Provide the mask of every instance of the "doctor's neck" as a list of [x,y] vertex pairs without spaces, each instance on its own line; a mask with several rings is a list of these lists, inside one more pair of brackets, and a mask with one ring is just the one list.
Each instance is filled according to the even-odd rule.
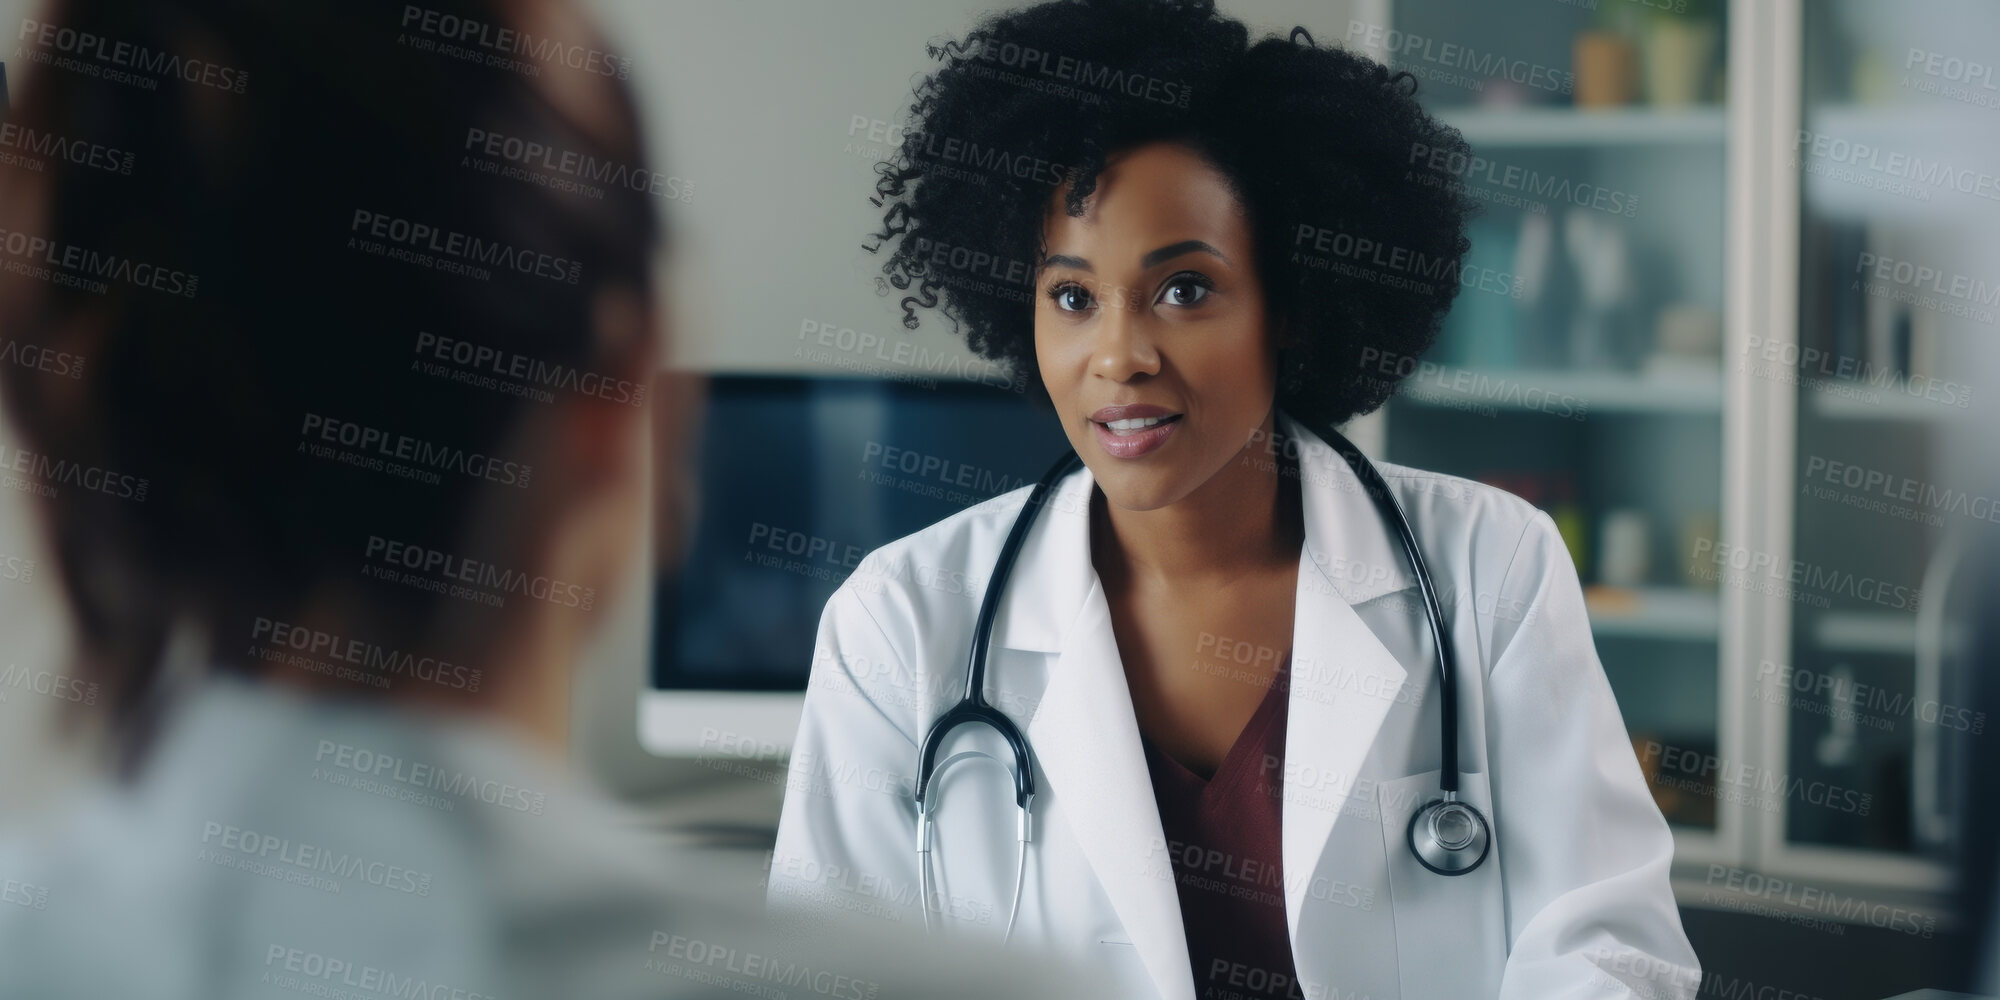
[[1256,444],[1271,439],[1274,417],[1269,415],[1238,453],[1198,487],[1175,502],[1150,510],[1127,510],[1110,503],[1101,489],[1093,490],[1091,513],[1092,561],[1100,576],[1157,581],[1172,584],[1225,584],[1251,573],[1295,566],[1305,538],[1300,482],[1295,467]]

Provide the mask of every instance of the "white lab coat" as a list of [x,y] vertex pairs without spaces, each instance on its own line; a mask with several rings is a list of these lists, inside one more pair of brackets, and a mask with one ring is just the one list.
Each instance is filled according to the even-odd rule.
[[[1283,776],[1282,871],[1299,997],[1346,1000],[1693,996],[1700,977],[1670,890],[1671,833],[1649,794],[1593,644],[1576,572],[1550,518],[1522,500],[1476,482],[1384,464],[1379,467],[1411,518],[1442,598],[1458,660],[1462,794],[1492,821],[1492,854],[1474,872],[1449,879],[1421,868],[1406,845],[1409,816],[1437,794],[1440,752],[1435,663],[1417,591],[1390,530],[1345,462],[1317,437],[1281,414],[1281,427],[1298,442],[1306,536],[1299,570]],[[1088,512],[1094,481],[1085,468],[1066,476],[1027,538],[995,619],[986,683],[988,698],[1024,730],[1033,751],[1038,795],[1013,950],[1052,949],[1116,970],[1123,997],[1195,1000],[1173,873],[1104,593],[1090,560]],[[932,720],[958,699],[981,590],[1028,491],[1022,487],[872,552],[824,609],[766,896],[782,912],[903,921],[920,947],[912,781],[918,745]],[[1000,939],[1013,895],[1017,850],[1012,784],[1002,767],[978,761],[953,770],[940,788],[933,921],[952,936]],[[1011,759],[983,727],[945,749],[983,748]],[[1210,670],[1245,654],[1219,640],[1203,651]],[[1235,970],[1234,986],[1262,988],[1258,970]]]

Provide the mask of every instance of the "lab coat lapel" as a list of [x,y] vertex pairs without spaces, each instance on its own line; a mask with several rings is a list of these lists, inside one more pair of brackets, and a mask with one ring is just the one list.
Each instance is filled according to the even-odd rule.
[[[1170,1000],[1194,1000],[1193,979],[1174,881],[1164,875],[1164,836],[1106,601],[1101,587],[1093,586],[1067,637],[1028,733],[1038,761],[1069,818],[1069,825],[1161,996]],[[1083,569],[1089,572],[1086,547]]]
[[1296,956],[1302,947],[1298,936],[1301,910],[1337,819],[1350,812],[1349,822],[1375,822],[1369,784],[1356,786],[1376,737],[1407,673],[1348,604],[1333,594],[1323,572],[1309,564],[1301,564],[1285,748],[1285,793],[1282,808],[1282,863],[1285,874],[1287,914]]
[[1310,954],[1299,936],[1301,911],[1337,820],[1347,811],[1350,821],[1375,822],[1367,785],[1356,785],[1377,735],[1408,672],[1360,618],[1352,605],[1399,589],[1413,580],[1402,569],[1400,554],[1390,548],[1391,532],[1347,463],[1317,437],[1287,418],[1283,424],[1298,440],[1306,539],[1299,569],[1285,750],[1286,788],[1282,811],[1282,853],[1288,920],[1300,974],[1323,980],[1327,956]]
[[1013,580],[996,611],[995,646],[1057,654],[1027,733],[1035,761],[1068,819],[1068,825],[1161,996],[1169,1000],[1194,1000],[1193,980],[1174,881],[1165,875],[1164,835],[1106,600],[1090,560],[1089,511],[1095,483],[1086,467],[1065,478],[1024,541]]
[[[1059,654],[1027,733],[1038,765],[1062,803],[1077,841],[1163,998],[1193,1000],[1193,977],[1173,879],[1160,874],[1163,833],[1106,599],[1090,560],[1089,509],[1095,483],[1086,467],[1066,478],[1024,543],[1014,579],[996,614],[995,646]],[[1298,443],[1306,535],[1296,597],[1286,745],[1287,766],[1312,768],[1320,783],[1307,794],[1285,796],[1281,835],[1288,922],[1299,972],[1313,983],[1342,973],[1299,935],[1301,911],[1342,807],[1368,818],[1373,802],[1347,802],[1407,671],[1352,609],[1354,605],[1411,584],[1389,530],[1351,469],[1322,440],[1283,414],[1279,426]]]

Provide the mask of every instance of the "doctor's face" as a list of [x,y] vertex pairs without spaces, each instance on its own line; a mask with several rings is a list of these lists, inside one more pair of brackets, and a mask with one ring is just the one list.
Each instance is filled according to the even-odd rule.
[[1062,209],[1066,189],[1058,190],[1044,217],[1047,256],[1037,277],[1034,336],[1038,367],[1066,434],[1111,504],[1127,510],[1153,510],[1176,503],[1203,486],[1231,463],[1272,418],[1276,369],[1274,344],[1267,331],[1265,300],[1255,269],[1251,223],[1224,175],[1191,148],[1158,142],[1114,156],[1102,172],[1082,217],[1071,217]]

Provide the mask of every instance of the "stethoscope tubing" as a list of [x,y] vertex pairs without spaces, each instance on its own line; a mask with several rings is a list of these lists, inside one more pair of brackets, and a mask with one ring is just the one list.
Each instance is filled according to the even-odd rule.
[[[987,702],[984,693],[986,659],[999,603],[1030,528],[1060,480],[1083,464],[1074,450],[1067,450],[1037,481],[1007,534],[982,598],[965,667],[966,693],[931,725],[921,746],[914,795],[917,808],[917,844],[921,868],[919,881],[926,930],[930,928],[929,912],[932,877],[932,813],[936,803],[932,778],[968,756],[999,760],[982,752],[961,752],[939,763],[937,756],[947,735],[963,725],[987,725],[1006,739],[1012,754],[1020,849],[1006,935],[1011,936],[1019,909],[1025,871],[1027,845],[1032,839],[1033,749],[1014,722]],[[1408,517],[1377,468],[1343,435],[1329,426],[1313,430],[1348,464],[1399,541],[1422,598],[1437,665],[1440,723],[1440,800],[1434,800],[1413,815],[1409,835],[1411,849],[1422,866],[1444,876],[1462,875],[1477,867],[1487,854],[1490,832],[1480,811],[1457,800],[1460,785],[1456,664],[1452,644],[1448,642],[1442,605]],[[1434,829],[1424,834],[1424,819],[1435,829],[1437,809],[1452,811],[1477,830],[1461,860],[1457,848],[1440,855]]]

